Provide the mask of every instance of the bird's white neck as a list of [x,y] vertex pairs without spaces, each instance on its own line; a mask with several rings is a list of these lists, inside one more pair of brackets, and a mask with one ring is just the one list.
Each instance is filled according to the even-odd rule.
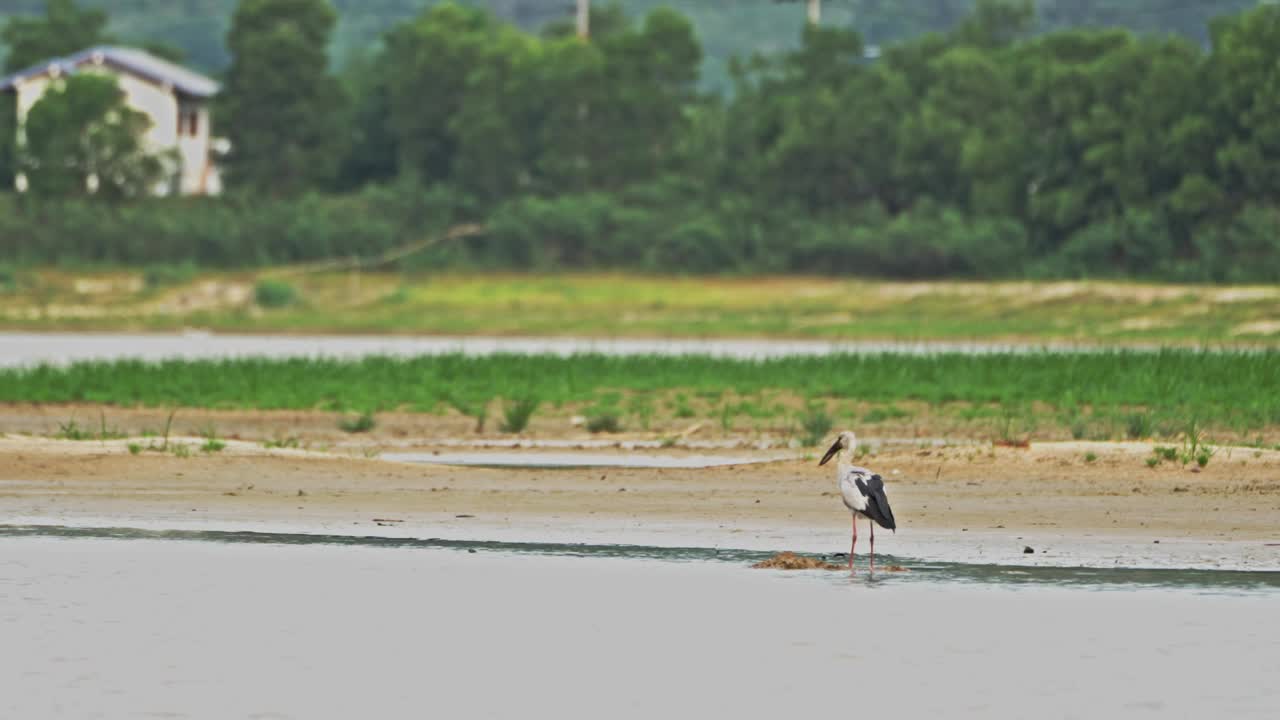
[[853,450],[848,448],[841,448],[837,453],[835,458],[836,462],[837,473],[842,476],[844,472],[853,466]]

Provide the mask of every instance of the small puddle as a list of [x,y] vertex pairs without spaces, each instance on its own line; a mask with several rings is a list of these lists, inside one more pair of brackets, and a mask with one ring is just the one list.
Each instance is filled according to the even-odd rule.
[[753,457],[714,455],[672,455],[538,452],[530,453],[496,452],[406,452],[402,453],[383,453],[380,457],[387,460],[415,463],[470,466],[525,468],[573,468],[596,467],[682,469],[691,469],[772,462],[798,458],[793,455]]
[[[0,538],[42,538],[118,540],[162,540],[271,545],[324,545],[402,549],[445,549],[466,552],[485,552],[593,558],[637,559],[683,562],[731,562],[745,567],[773,556],[775,552],[703,547],[670,547],[639,545],[516,542],[476,540],[243,531],[172,530],[44,525],[0,525]],[[1280,572],[1266,571],[1057,567],[1032,567],[930,561],[887,554],[877,554],[878,563],[903,566],[908,572],[876,573],[874,583],[963,583],[989,585],[1078,587],[1100,589],[1182,588],[1212,593],[1269,592],[1280,590]],[[814,571],[818,576],[845,583],[849,578],[845,572]],[[870,580],[860,557],[858,575],[860,580]],[[844,557],[832,554],[825,559],[839,563]]]

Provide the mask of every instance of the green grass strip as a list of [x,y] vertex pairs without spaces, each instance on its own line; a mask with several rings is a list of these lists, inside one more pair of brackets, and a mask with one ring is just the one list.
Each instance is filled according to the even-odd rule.
[[374,357],[358,360],[320,359],[89,362],[68,366],[0,370],[0,401],[40,403],[88,402],[122,405],[276,409],[388,410],[398,408],[425,412],[449,402],[474,403],[496,398],[533,398],[552,403],[590,401],[597,392],[683,390],[752,394],[766,390],[790,391],[810,398],[829,397],[875,402],[913,400],[936,404],[957,402],[1017,406],[1041,403],[1060,409],[1131,407],[1244,429],[1280,424],[1280,351],[1248,353],[1169,350],[1150,353],[1119,351],[1087,354],[903,355],[857,355],[750,360],[659,356],[614,357],[595,354],[560,357],[547,355],[427,356],[409,359]]

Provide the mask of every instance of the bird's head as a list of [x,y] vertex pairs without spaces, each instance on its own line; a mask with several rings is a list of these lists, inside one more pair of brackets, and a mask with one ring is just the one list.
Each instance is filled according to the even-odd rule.
[[837,437],[834,443],[828,450],[818,465],[825,465],[831,458],[837,456],[842,450],[850,450],[857,447],[855,434],[850,431],[843,431]]

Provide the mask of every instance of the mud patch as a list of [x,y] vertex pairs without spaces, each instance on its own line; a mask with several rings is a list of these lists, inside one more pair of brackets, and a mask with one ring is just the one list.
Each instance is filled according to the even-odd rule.
[[828,562],[815,558],[799,555],[793,552],[788,551],[777,554],[765,560],[755,563],[751,567],[757,569],[806,570],[828,570],[835,571],[847,569],[846,567]]

